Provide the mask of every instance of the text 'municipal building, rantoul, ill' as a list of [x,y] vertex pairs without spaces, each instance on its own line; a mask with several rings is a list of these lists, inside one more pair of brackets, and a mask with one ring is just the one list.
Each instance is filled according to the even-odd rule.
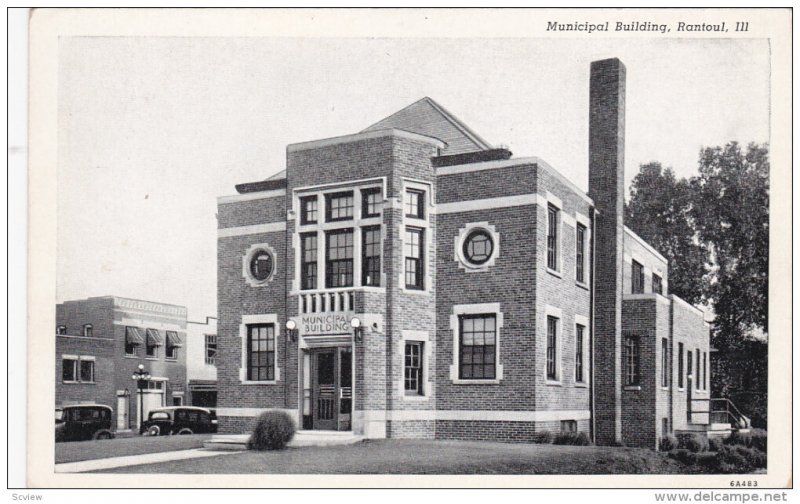
[[426,97],[356,134],[288,145],[286,170],[268,180],[237,185],[238,194],[218,199],[218,414],[221,432],[246,432],[258,413],[270,409],[286,410],[302,429],[350,430],[367,438],[419,438],[527,441],[540,431],[583,431],[600,444],[654,447],[665,432],[709,429],[709,330],[702,311],[669,294],[668,261],[624,225],[625,67],[618,59],[592,62],[590,79],[589,190],[587,195],[548,164],[536,157],[514,158],[507,149],[494,147],[434,101]]

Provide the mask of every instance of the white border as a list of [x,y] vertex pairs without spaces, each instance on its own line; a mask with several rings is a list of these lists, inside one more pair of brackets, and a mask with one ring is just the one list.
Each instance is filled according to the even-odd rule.
[[[239,380],[241,385],[272,385],[277,384],[280,380],[279,356],[280,346],[280,327],[277,314],[256,314],[242,315],[242,320],[239,326],[239,333],[241,345],[241,358],[239,372]],[[250,324],[268,324],[270,323],[274,325],[275,339],[275,351],[274,355],[275,369],[275,380],[256,381],[247,380],[247,326]]]
[[[252,287],[263,287],[269,284],[275,277],[278,265],[275,250],[267,243],[259,243],[255,244],[252,244],[246,251],[242,258],[242,274],[247,284],[248,284]],[[263,280],[259,280],[253,277],[250,270],[250,261],[254,254],[261,250],[265,250],[270,254],[272,261],[272,269],[268,277]]]
[[[458,234],[454,239],[454,260],[458,263],[458,267],[467,272],[487,272],[495,263],[500,254],[500,236],[495,227],[487,221],[468,223],[459,229]],[[493,249],[491,254],[487,261],[481,264],[475,264],[471,262],[464,256],[463,249],[464,243],[467,237],[475,230],[481,230],[486,232],[490,235],[493,242]]]
[[[454,305],[450,317],[450,329],[452,333],[453,340],[452,363],[449,369],[449,376],[452,383],[457,384],[473,384],[477,385],[498,384],[503,380],[503,366],[500,361],[501,330],[504,322],[504,318],[500,303],[485,303],[481,304],[474,304]],[[473,315],[485,314],[494,314],[496,318],[495,353],[495,359],[496,371],[494,379],[459,379],[459,335],[460,328],[459,319],[459,315]]]
[[[398,346],[396,354],[396,358],[399,363],[399,376],[396,382],[397,391],[402,401],[416,402],[419,401],[430,401],[433,388],[433,381],[431,381],[431,365],[432,353],[428,331],[402,330],[401,337],[398,341]],[[405,391],[404,374],[405,364],[404,360],[405,356],[405,345],[407,341],[421,342],[423,347],[422,363],[423,381],[423,395],[406,395]]]

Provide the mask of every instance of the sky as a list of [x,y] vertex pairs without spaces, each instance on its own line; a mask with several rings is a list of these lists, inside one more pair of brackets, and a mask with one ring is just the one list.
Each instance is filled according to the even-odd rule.
[[590,61],[618,56],[627,67],[625,178],[628,185],[641,164],[657,160],[683,177],[695,175],[700,148],[736,142],[769,142],[769,47],[767,39],[694,39],[442,39],[65,37],[60,40],[58,94],[58,173],[57,302],[107,294],[187,306],[190,321],[216,315],[216,197],[235,193],[234,184],[264,179],[285,168],[286,144],[355,133],[426,95],[434,99],[492,144],[508,146],[516,157],[539,156],[585,190],[588,182],[588,109]]

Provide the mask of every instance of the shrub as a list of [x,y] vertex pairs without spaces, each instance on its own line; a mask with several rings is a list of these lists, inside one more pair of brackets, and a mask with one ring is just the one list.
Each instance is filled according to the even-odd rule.
[[735,445],[748,447],[752,446],[752,436],[750,432],[733,431],[730,436],[725,439],[724,444],[729,445]]
[[708,439],[709,445],[709,450],[715,452],[721,451],[720,450],[723,445],[723,438],[719,437],[714,436],[716,437],[711,437]]
[[765,454],[767,453],[767,431],[763,429],[752,429],[751,431],[752,447],[757,449],[761,451]]
[[717,454],[717,468],[720,473],[748,473],[760,468],[766,467],[766,454],[754,448],[741,445],[729,445],[723,446]]
[[253,450],[277,450],[284,449],[286,445],[293,437],[295,433],[295,426],[289,415],[284,412],[272,410],[262,413],[257,419],[253,431],[247,443],[247,448]]
[[563,432],[556,435],[552,442],[557,445],[564,445],[587,446],[591,444],[587,434],[584,432]]
[[669,452],[678,448],[678,439],[672,434],[667,434],[662,437],[659,443],[659,450],[665,452]]
[[706,436],[692,433],[691,434],[683,434],[678,437],[678,444],[679,448],[686,449],[694,453],[699,453],[708,451],[709,445],[708,439]]
[[695,464],[697,460],[697,455],[687,449],[683,448],[679,448],[670,452],[668,456],[681,462],[686,464],[691,465]]
[[538,444],[550,444],[553,440],[553,434],[548,431],[540,431],[542,432],[537,432],[533,434],[532,441]]

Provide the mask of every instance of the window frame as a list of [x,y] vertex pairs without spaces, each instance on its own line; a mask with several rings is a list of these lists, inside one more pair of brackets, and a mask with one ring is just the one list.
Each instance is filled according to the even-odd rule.
[[[424,382],[426,378],[425,373],[425,341],[403,340],[404,348],[404,363],[403,367],[404,395],[409,396],[425,396],[425,391]],[[417,361],[416,365],[413,364],[414,358],[413,351],[411,356],[407,350],[416,348],[416,357]],[[409,371],[416,371],[416,376],[413,378],[409,378]],[[412,389],[409,388],[409,384],[413,382],[417,385]]]
[[83,327],[82,335],[85,337],[93,337],[93,325],[91,324],[84,324]]
[[[62,375],[61,379],[62,383],[79,383],[79,372],[78,368],[79,358],[76,356],[62,356]],[[66,379],[65,376],[65,362],[71,362],[70,367],[72,370],[72,379]]]
[[56,334],[59,335],[66,335],[67,333],[67,329],[66,325],[58,325],[56,329]]
[[[145,342],[144,346],[145,350],[145,359],[159,359],[159,350],[158,352],[159,345],[156,344],[151,346],[148,342],[147,336],[145,336]],[[149,352],[152,347],[154,350],[152,354]]]
[[[300,233],[299,237],[300,241],[300,290],[314,290],[318,288],[319,282],[319,234],[315,231],[312,232]],[[313,261],[307,261],[306,259],[311,249],[307,244],[307,239],[313,239]],[[313,268],[313,275],[308,272]]]
[[[383,200],[381,187],[369,187],[367,188],[361,189],[361,218],[363,219],[379,217],[382,212],[382,206]],[[378,200],[374,203],[370,203],[369,198],[371,197],[377,197]],[[374,206],[376,211],[372,212],[369,211],[370,206]]]
[[622,366],[623,386],[629,389],[641,387],[641,346],[640,337],[633,335],[623,335],[622,350]]
[[685,368],[684,359],[684,345],[681,341],[678,344],[678,389],[683,391],[685,379],[684,375],[684,366]]
[[[496,247],[493,234],[487,229],[480,227],[474,227],[466,232],[462,245],[462,253],[465,260],[471,266],[476,268],[485,266],[494,256]],[[484,236],[490,247],[487,255],[481,260],[476,260],[470,255],[469,248],[471,241],[475,236]]]
[[584,346],[585,342],[586,326],[580,323],[575,323],[575,344],[576,348],[575,353],[575,373],[574,378],[576,383],[584,384],[586,382]]
[[586,254],[587,226],[579,222],[576,222],[576,254],[575,258],[576,264],[575,274],[576,282],[580,284],[586,284]]
[[651,278],[651,288],[652,292],[656,294],[663,295],[663,278],[657,273],[653,272]]
[[[362,250],[361,259],[361,285],[367,287],[380,287],[382,283],[381,279],[382,275],[382,250],[383,246],[382,233],[382,229],[379,224],[374,226],[365,226],[361,227],[361,246]],[[367,252],[370,246],[377,247],[377,255],[368,255]],[[377,241],[368,241],[368,236],[374,233],[377,237]],[[373,264],[376,257],[377,259],[377,265]]]
[[[216,366],[217,342],[218,334],[204,334],[205,345],[204,346],[204,358],[205,364],[210,365]],[[213,350],[213,355],[209,355],[209,350]],[[208,341],[213,338],[213,343]],[[213,348],[209,345],[213,344]]]
[[644,294],[644,266],[639,262],[635,259],[631,259],[631,294]]
[[669,363],[669,358],[670,354],[669,349],[669,342],[668,338],[661,338],[661,387],[664,389],[668,389],[670,384],[669,382],[669,378],[671,374],[671,367]]
[[548,270],[556,273],[560,273],[560,263],[559,258],[560,248],[559,244],[560,232],[560,217],[561,209],[553,203],[548,202],[547,207],[547,212],[546,249],[546,266]]
[[558,360],[560,355],[559,348],[559,335],[560,317],[554,314],[547,314],[545,327],[546,343],[545,377],[548,382],[560,382],[559,364]]
[[[79,362],[78,367],[79,377],[78,375],[79,380],[78,381],[82,383],[95,383],[95,371],[96,373],[95,363],[94,359],[79,358]],[[84,364],[89,364],[90,374],[89,379],[84,379]]]
[[[422,220],[426,219],[427,212],[425,211],[427,196],[427,190],[415,187],[406,187],[404,192],[403,207],[404,217],[409,218],[418,219]],[[417,199],[413,214],[408,212],[414,205],[410,200],[415,197]]]
[[[497,313],[463,313],[458,315],[458,340],[457,353],[458,357],[457,368],[457,377],[459,381],[477,383],[487,382],[491,383],[500,379],[498,376],[499,342],[498,334],[499,330]],[[485,320],[490,318],[494,320],[493,345],[464,345],[464,321],[468,319],[475,320],[480,319]],[[484,376],[480,377],[471,376],[465,377],[463,371],[465,363],[462,358],[464,354],[463,346],[478,347],[482,347],[481,355],[483,362],[479,363],[485,371],[487,365],[491,365],[492,373],[491,377]],[[484,359],[488,354],[486,348],[490,346],[493,347],[491,353],[493,361],[487,364]],[[474,371],[475,362],[470,362],[469,365],[472,366]],[[471,355],[473,359],[476,354],[473,349]],[[484,340],[487,332],[484,328],[483,333]]]
[[[404,285],[406,290],[421,291],[426,290],[425,273],[426,275],[425,236],[426,238],[425,228],[410,226],[404,227],[403,252],[403,261]],[[418,258],[408,256],[409,247],[413,247],[413,240],[409,240],[409,236],[417,234],[418,240],[416,251],[419,256]],[[415,267],[416,283],[409,283],[409,261],[414,261]]]
[[[319,221],[319,200],[318,195],[314,194],[315,195],[303,196],[299,197],[300,215],[300,225],[306,225],[317,224]],[[307,208],[307,204],[314,203],[315,207],[312,209]],[[313,212],[314,216],[313,220],[309,218],[309,214]]]
[[[277,355],[278,339],[275,326],[277,324],[269,323],[253,323],[247,325],[246,353],[247,357],[246,368],[246,373],[247,381],[252,382],[267,382],[276,381],[277,371]],[[266,337],[263,339],[267,347],[267,350],[255,350],[255,353],[266,353],[266,364],[253,366],[252,359],[254,351],[253,348],[253,330],[267,329]],[[259,377],[261,368],[266,368],[266,380]],[[270,339],[272,340],[273,348],[270,355],[269,345]],[[253,369],[257,371],[257,377],[255,380],[252,376]],[[262,338],[258,337],[255,341],[260,343]]]
[[[347,190],[345,191],[341,191],[325,193],[325,222],[333,222],[350,221],[355,219],[355,194],[353,190]],[[337,207],[337,211],[343,208],[349,208],[349,215],[334,217],[333,214],[333,201],[338,199],[349,198],[350,200],[350,204]]]
[[[325,231],[325,289],[347,288],[351,288],[355,286],[355,230],[352,226],[347,228],[338,228]],[[345,242],[344,246],[337,246],[336,250],[344,250],[346,255],[349,248],[349,258],[343,258],[331,259],[331,236],[345,236]],[[340,263],[345,265],[345,272],[346,278],[349,278],[349,282],[346,281],[341,284],[337,281],[332,281],[337,278],[334,274],[339,275],[340,271],[333,272],[333,264],[339,265]],[[347,244],[347,236],[350,236],[350,245]]]

